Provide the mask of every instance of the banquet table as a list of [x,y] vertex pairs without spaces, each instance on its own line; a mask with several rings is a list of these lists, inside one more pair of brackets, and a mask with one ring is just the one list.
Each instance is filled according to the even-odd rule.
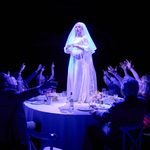
[[[48,104],[43,101],[32,101],[25,101],[24,103],[24,107],[27,120],[28,121],[34,120],[35,122],[39,122],[41,125],[41,131],[43,132],[47,132],[56,133],[57,135],[57,139],[55,145],[55,146],[64,150],[83,150],[84,142],[86,134],[86,131],[87,127],[98,122],[94,119],[90,113],[90,109],[87,103],[80,104],[75,102],[74,106],[74,110],[72,111],[69,110],[64,97],[59,97],[57,101],[54,101]],[[101,111],[105,111],[105,108],[104,110]]]

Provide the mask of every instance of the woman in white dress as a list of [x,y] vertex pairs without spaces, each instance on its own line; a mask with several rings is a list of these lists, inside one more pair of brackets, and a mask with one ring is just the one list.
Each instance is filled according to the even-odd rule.
[[70,58],[68,67],[67,86],[67,96],[69,97],[71,93],[74,101],[83,102],[89,102],[89,98],[93,93],[97,92],[97,81],[95,69],[93,63],[92,55],[95,51],[97,49],[89,33],[85,24],[81,22],[77,22],[73,27],[68,37],[64,48],[64,52],[68,54],[70,54]]

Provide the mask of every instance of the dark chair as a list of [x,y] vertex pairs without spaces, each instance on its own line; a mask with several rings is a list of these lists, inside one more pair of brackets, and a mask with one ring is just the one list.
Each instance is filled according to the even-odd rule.
[[[54,133],[45,133],[38,131],[35,130],[35,125],[37,124],[33,121],[29,122],[27,124],[28,130],[29,140],[28,144],[29,142],[29,150],[61,150],[61,149],[54,147],[54,142],[57,138],[57,135]],[[35,140],[38,140],[40,143],[40,145],[35,142]]]
[[149,149],[150,145],[150,113],[147,113],[144,118],[144,126],[143,137],[142,148],[145,150]]
[[139,124],[137,125],[124,126],[120,128],[120,129],[122,133],[122,150],[128,150],[126,149],[133,150],[133,149],[140,150],[141,148],[142,143],[143,129],[143,124]]

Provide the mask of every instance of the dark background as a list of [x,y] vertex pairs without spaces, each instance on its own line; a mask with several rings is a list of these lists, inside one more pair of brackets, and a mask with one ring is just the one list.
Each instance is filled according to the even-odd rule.
[[97,47],[96,51],[93,55],[93,59],[97,75],[99,89],[103,86],[102,70],[107,68],[109,65],[113,66],[118,66],[120,62],[126,59],[131,60],[140,76],[146,73],[150,73],[149,60],[150,59],[149,54],[150,45],[149,38],[149,19],[148,4],[143,2],[127,3],[129,2],[116,3],[107,1],[103,2],[98,1],[71,0],[61,1],[55,0],[57,1],[35,2],[7,2],[2,5],[1,22],[1,43],[0,66],[1,71],[9,71],[13,72],[19,69],[20,65],[24,62],[27,66],[22,76],[26,76],[37,68],[38,64],[42,64],[46,66],[44,74],[50,74],[51,63],[55,62],[55,77],[59,82],[58,91],[66,90],[67,66],[68,68],[69,55],[65,54],[63,49],[68,35],[73,26],[76,22],[81,21],[85,23]]

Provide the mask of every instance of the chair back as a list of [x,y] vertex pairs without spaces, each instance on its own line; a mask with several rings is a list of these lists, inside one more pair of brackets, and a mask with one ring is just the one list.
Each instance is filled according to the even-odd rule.
[[128,150],[126,149],[133,150],[133,149],[140,150],[141,148],[142,141],[143,131],[143,124],[135,124],[137,125],[124,126],[120,127],[120,129],[122,133],[122,150]]
[[[57,136],[55,133],[44,133],[40,131],[36,131],[36,123],[34,121],[31,121],[27,122],[27,129],[28,129],[29,143],[28,141],[29,148],[27,149],[32,150],[44,150],[46,149],[51,150],[61,150],[61,149],[54,147],[54,141],[56,140]],[[40,143],[40,145],[35,142],[35,140],[38,140]]]

